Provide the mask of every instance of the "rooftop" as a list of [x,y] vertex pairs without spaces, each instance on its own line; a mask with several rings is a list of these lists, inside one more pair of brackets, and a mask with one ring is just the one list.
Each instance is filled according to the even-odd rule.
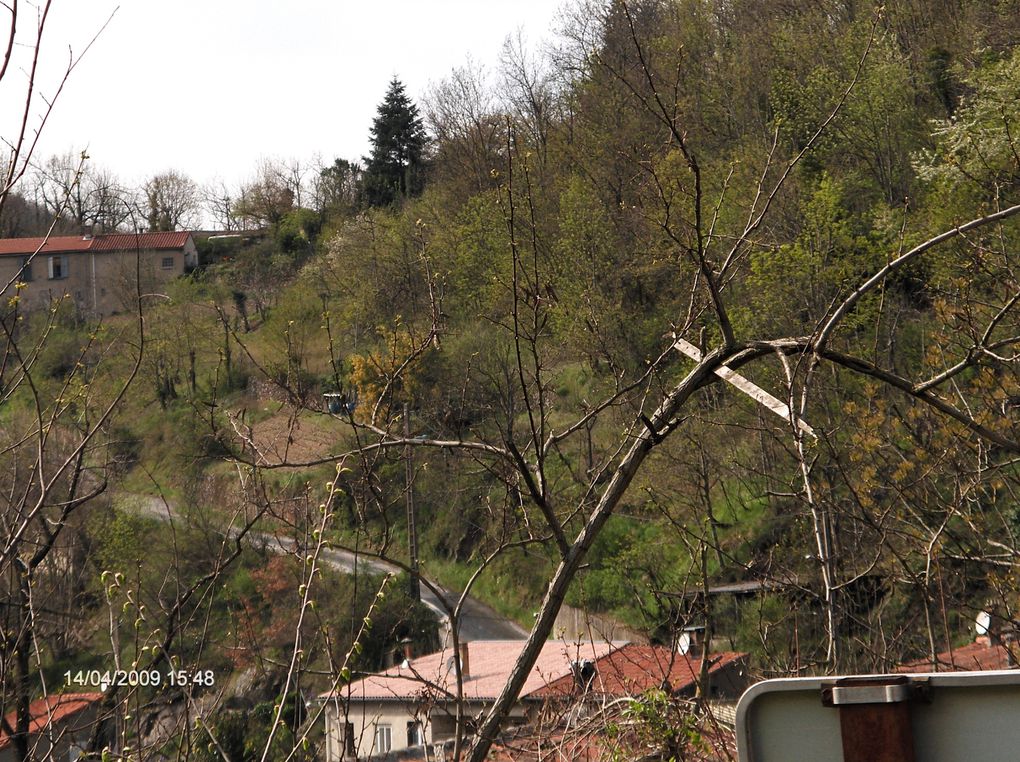
[[[677,693],[693,687],[701,677],[702,661],[662,646],[628,644],[614,650],[597,661],[590,691],[597,694],[620,697],[638,695],[648,690],[663,689],[670,693]],[[577,683],[572,674],[567,674],[531,693],[529,697],[540,698],[571,695],[577,692]],[[709,655],[708,670],[712,673],[746,658],[746,654],[731,652],[722,652]]]
[[[405,666],[395,666],[379,674],[369,676],[337,691],[340,696],[354,700],[386,700],[403,701],[416,698],[427,692],[456,696],[456,679],[452,650],[447,650],[413,659]],[[470,700],[495,700],[507,682],[511,671],[527,642],[522,640],[504,641],[475,641],[468,644],[468,669],[463,681],[464,697]],[[605,641],[578,643],[549,640],[544,646],[520,693],[525,696],[571,673],[571,663],[584,660],[596,660],[627,643]]]
[[[39,733],[49,726],[62,721],[101,701],[103,694],[98,692],[90,693],[71,693],[50,695],[32,702],[29,706],[30,722],[28,731],[31,736]],[[13,742],[13,738],[0,728],[0,750],[4,749]],[[13,711],[7,714],[4,719],[7,726],[14,727],[17,721],[17,713]]]
[[964,646],[948,650],[937,655],[934,662],[929,659],[921,659],[910,662],[896,669],[899,673],[929,672],[976,671],[1016,669],[1018,663],[1017,642],[1003,643],[999,641],[993,641],[985,635]]
[[[663,688],[674,694],[696,685],[703,663],[662,646],[641,645],[620,641],[573,642],[549,641],[544,646],[521,691],[522,700],[572,696],[579,690],[574,672],[583,662],[590,662],[589,668],[594,667],[589,692],[620,697],[637,695],[649,690]],[[340,697],[363,701],[401,701],[414,700],[427,693],[454,696],[456,692],[456,678],[451,649],[419,658],[355,682],[337,692]],[[508,681],[510,673],[525,644],[524,640],[508,641],[476,641],[468,644],[467,673],[463,681],[464,696],[469,700],[482,701],[494,700]],[[747,655],[733,652],[721,652],[710,656],[709,671],[713,673],[744,659]]]
[[92,236],[58,236],[23,238],[0,239],[0,256],[25,256],[35,254],[132,251],[137,249],[156,250],[183,249],[191,235],[189,231],[181,232],[159,232],[128,234],[103,234]]

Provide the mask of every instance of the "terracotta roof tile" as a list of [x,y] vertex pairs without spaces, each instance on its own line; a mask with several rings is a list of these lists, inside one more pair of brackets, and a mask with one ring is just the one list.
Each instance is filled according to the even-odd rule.
[[7,255],[29,255],[37,252],[48,253],[81,252],[88,251],[93,239],[87,239],[80,236],[51,236],[47,239],[42,237],[5,239],[0,239],[0,256]]
[[1012,652],[1000,643],[991,643],[986,640],[979,639],[964,646],[938,654],[934,663],[929,659],[920,659],[901,666],[896,671],[901,673],[963,671],[978,671],[1015,669],[1017,665],[1016,645]]
[[[618,697],[638,695],[646,691],[662,688],[667,682],[671,693],[677,693],[695,685],[699,678],[702,665],[701,659],[693,659],[662,646],[629,644],[613,651],[595,662],[595,672],[590,691],[598,694]],[[578,691],[573,674],[568,674],[536,691],[530,695],[536,698],[572,695]],[[721,652],[710,655],[709,670],[711,674],[735,662],[745,659],[747,655],[733,652]]]
[[185,230],[184,232],[158,232],[134,234],[112,234],[96,236],[93,240],[92,251],[116,251],[133,250],[137,248],[151,250],[183,248],[191,234]]
[[192,233],[185,232],[163,232],[132,234],[104,234],[91,237],[79,236],[58,236],[26,238],[0,239],[0,256],[24,256],[38,252],[47,254],[62,253],[128,251],[138,248],[152,250],[182,249]]
[[[353,700],[409,700],[426,693],[455,695],[456,691],[456,678],[452,663],[453,650],[447,650],[414,659],[405,667],[394,667],[382,673],[364,678],[338,691],[339,696]],[[525,644],[523,640],[506,641],[475,641],[468,644],[468,661],[469,673],[463,684],[465,698],[472,700],[494,700],[507,682],[510,673]],[[626,643],[620,642],[569,643],[561,641],[549,641],[544,646],[521,692],[521,696],[526,696],[570,673],[571,662],[586,659],[596,660]]]
[[[700,676],[701,662],[676,653],[665,647],[601,641],[581,644],[552,641],[546,643],[521,692],[522,699],[541,699],[574,694],[578,688],[570,665],[575,662],[589,660],[595,663],[595,676],[590,690],[598,694],[616,696],[631,696],[662,687],[667,680],[672,693],[677,693],[693,685]],[[413,700],[425,693],[453,695],[457,690],[452,663],[452,651],[447,650],[412,660],[407,667],[394,667],[382,673],[364,678],[339,691],[339,696],[353,700]],[[493,700],[499,695],[524,645],[524,641],[475,641],[468,645],[469,674],[464,681],[464,696],[470,700]],[[710,671],[715,672],[747,657],[744,653],[721,652],[711,656]]]
[[[90,693],[72,693],[51,695],[33,702],[29,706],[30,721],[29,728],[29,734],[38,734],[48,726],[62,721],[100,701],[103,697],[103,693],[94,692]],[[0,729],[0,751],[13,742],[13,738]],[[12,711],[5,716],[5,722],[13,728],[17,720],[16,712]]]

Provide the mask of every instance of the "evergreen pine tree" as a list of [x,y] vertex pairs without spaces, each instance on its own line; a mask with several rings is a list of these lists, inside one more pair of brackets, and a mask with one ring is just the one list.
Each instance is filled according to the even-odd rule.
[[425,130],[417,107],[407,95],[402,83],[394,77],[378,110],[371,129],[372,152],[370,156],[364,158],[365,166],[363,181],[365,200],[369,206],[386,206],[401,198],[411,197],[420,193],[424,186],[424,152],[427,140]]

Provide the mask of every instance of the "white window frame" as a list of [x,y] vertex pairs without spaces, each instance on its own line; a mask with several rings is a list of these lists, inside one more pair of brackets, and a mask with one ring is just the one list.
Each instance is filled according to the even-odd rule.
[[47,258],[47,274],[49,280],[55,280],[66,279],[69,275],[69,259],[67,255],[52,255]]
[[373,752],[377,754],[388,753],[392,748],[392,726],[388,724],[377,724],[375,727],[375,732]]
[[161,257],[161,270],[173,270],[175,265],[174,261],[174,257],[171,256],[167,257]]

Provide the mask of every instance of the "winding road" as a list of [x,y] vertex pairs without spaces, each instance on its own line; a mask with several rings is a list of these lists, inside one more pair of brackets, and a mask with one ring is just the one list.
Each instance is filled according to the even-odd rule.
[[[527,636],[527,631],[514,622],[501,616],[485,604],[469,595],[465,600],[458,621],[458,639],[464,642],[480,640],[524,640]],[[404,569],[377,557],[359,554],[345,549],[326,547],[320,555],[321,561],[333,569],[350,574],[365,572],[375,575],[400,574]],[[455,606],[461,594],[426,579],[427,584],[419,584],[421,601],[436,614],[442,631],[449,637],[450,621],[447,611]],[[127,503],[134,506],[137,511],[158,520],[169,522],[181,519],[172,504],[164,499],[145,495],[133,495]],[[293,553],[296,545],[293,539],[255,530],[248,532],[247,538],[252,544],[261,545],[274,552]],[[227,534],[236,535],[237,529],[230,529]]]

